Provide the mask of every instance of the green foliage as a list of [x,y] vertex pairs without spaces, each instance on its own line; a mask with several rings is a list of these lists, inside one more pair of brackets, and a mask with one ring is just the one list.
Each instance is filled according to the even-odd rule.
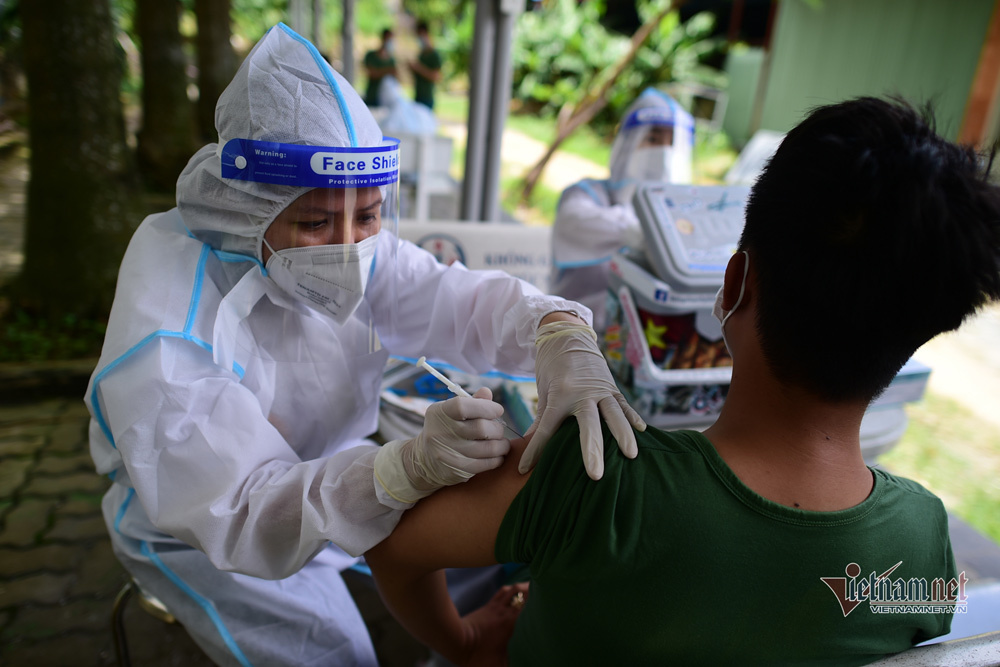
[[[559,151],[576,155],[584,158],[603,166],[608,166],[610,159],[610,141],[602,134],[597,133],[591,126],[582,126],[559,146]],[[508,116],[506,127],[516,130],[545,144],[550,144],[555,137],[554,119],[549,118],[540,118],[530,115],[523,114]]]
[[[520,18],[513,46],[513,96],[520,111],[552,116],[566,103],[579,103],[588,88],[627,54],[631,38],[607,31],[599,22],[603,4],[593,1],[578,3],[574,0],[555,0],[543,10],[524,13]],[[659,24],[638,52],[634,61],[614,82],[608,94],[608,105],[592,123],[605,131],[612,129],[626,108],[644,88],[678,80],[701,83],[718,87],[725,86],[725,75],[701,63],[721,47],[722,41],[708,37],[714,25],[714,17],[708,13],[697,14],[684,24],[680,24],[677,12],[672,12]],[[640,3],[640,15],[645,20],[660,10],[665,0]]]
[[501,203],[503,208],[509,211],[516,211],[516,217],[529,225],[551,225],[554,218],[561,192],[554,190],[543,185],[539,185],[535,187],[526,206],[520,201],[522,181],[520,177],[508,177],[501,180]]
[[454,3],[456,6],[452,13],[436,21],[426,16],[421,17],[431,21],[432,31],[436,28],[435,45],[444,60],[442,74],[446,82],[460,75],[466,77],[471,67],[471,48],[474,32],[474,18],[475,10],[474,3],[464,0]]
[[996,542],[1000,542],[1000,438],[1000,432],[989,424],[977,418],[958,402],[929,392],[920,403],[908,407],[910,422],[907,432],[895,448],[879,459],[879,463],[894,473],[914,479],[942,498],[947,508]]
[[18,309],[7,313],[0,321],[0,362],[11,362],[20,361],[29,362],[76,359],[99,356],[106,328],[106,322],[84,319],[69,315],[53,320],[38,317],[23,310]]
[[463,14],[474,9],[474,3],[469,0],[424,0],[414,1],[404,2],[405,10],[417,20],[423,20],[429,23],[432,32],[439,29],[455,17]]
[[233,21],[232,29],[234,33],[243,37],[251,44],[255,44],[266,32],[269,28],[281,21],[287,21],[288,5],[287,0],[232,0],[230,15]]

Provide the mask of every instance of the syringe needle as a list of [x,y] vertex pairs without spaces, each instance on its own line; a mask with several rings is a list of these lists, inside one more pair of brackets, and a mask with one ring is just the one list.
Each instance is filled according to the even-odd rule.
[[[418,359],[416,365],[426,370],[433,376],[439,380],[453,393],[461,397],[471,397],[471,395],[462,387],[445,376],[426,362],[426,357],[423,356]],[[502,419],[499,418],[494,421],[498,422],[518,439],[524,437]]]

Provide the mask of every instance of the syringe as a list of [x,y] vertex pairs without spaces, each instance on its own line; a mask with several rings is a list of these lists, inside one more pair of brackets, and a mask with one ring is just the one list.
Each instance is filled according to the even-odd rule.
[[[454,394],[461,397],[472,397],[463,387],[451,380],[428,364],[425,357],[421,356],[416,363],[417,366],[423,368],[440,381]],[[524,437],[514,429],[501,418],[494,420],[498,422],[518,439]]]

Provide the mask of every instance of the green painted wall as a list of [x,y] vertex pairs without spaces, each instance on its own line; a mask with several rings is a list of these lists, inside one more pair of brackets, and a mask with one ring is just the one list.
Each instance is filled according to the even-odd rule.
[[858,96],[898,94],[915,103],[934,98],[939,131],[950,138],[956,139],[995,0],[824,0],[808,3],[804,0],[783,0],[780,6],[760,127],[784,132],[794,126],[811,107]]
[[723,127],[726,133],[738,146],[742,146],[751,136],[751,121],[760,78],[761,69],[765,56],[763,49],[757,47],[734,50],[728,54],[725,69],[729,76],[728,99]]

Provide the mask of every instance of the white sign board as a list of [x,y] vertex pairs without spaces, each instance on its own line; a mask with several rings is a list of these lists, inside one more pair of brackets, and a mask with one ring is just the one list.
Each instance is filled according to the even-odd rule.
[[544,293],[548,293],[551,267],[551,228],[508,223],[490,223],[447,221],[426,222],[422,221],[400,220],[399,227],[400,237],[425,249],[446,265],[458,260],[468,268],[478,270],[502,270],[534,285]]

